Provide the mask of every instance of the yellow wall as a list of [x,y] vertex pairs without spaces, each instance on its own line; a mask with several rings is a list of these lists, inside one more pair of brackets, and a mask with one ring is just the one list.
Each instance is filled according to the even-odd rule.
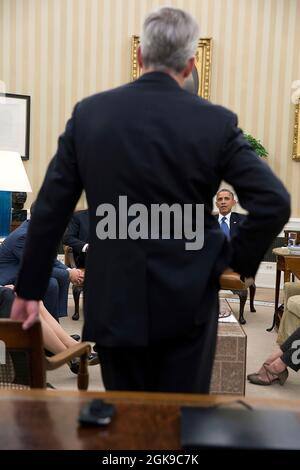
[[130,81],[131,63],[131,35],[140,33],[142,20],[145,14],[156,6],[166,4],[188,9],[198,20],[201,28],[201,37],[213,37],[212,82],[211,101],[230,107],[239,115],[241,127],[261,140],[270,152],[270,164],[289,189],[293,197],[293,217],[300,217],[300,163],[291,161],[294,106],[290,103],[291,81],[300,78],[299,32],[300,0],[66,0],[0,0],[0,79],[5,80],[7,92],[31,95],[32,105],[30,147],[30,159],[25,165],[34,190],[33,197],[41,184],[47,165],[56,148],[57,138],[76,101],[89,94]]

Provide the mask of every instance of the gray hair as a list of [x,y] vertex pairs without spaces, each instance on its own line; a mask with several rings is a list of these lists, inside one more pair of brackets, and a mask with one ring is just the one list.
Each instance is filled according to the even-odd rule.
[[188,13],[179,9],[168,7],[163,7],[149,14],[144,21],[143,30],[141,37],[141,52],[143,63],[146,68],[152,67],[156,70],[162,71],[171,70],[177,73],[181,72],[187,64],[188,60],[194,56],[196,51],[199,35],[199,28],[197,23],[193,17]]

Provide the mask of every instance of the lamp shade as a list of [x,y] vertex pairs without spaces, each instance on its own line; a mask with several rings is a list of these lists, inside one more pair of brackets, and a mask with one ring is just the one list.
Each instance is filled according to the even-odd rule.
[[31,186],[28,179],[21,157],[19,153],[11,151],[0,151],[0,191],[23,192],[32,192]]

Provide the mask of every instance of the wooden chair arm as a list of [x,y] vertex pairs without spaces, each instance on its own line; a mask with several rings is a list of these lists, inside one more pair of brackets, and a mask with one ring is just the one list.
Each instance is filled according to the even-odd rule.
[[65,264],[65,265],[71,268],[76,268],[76,264],[75,262],[74,255],[72,247],[68,246],[69,245],[64,245]]
[[[239,273],[233,271],[227,270],[225,270],[221,275],[219,280],[221,289],[228,290],[246,290],[247,288],[246,283],[241,280],[240,275]],[[254,280],[253,278],[253,283],[250,285],[254,285]]]
[[46,370],[54,370],[70,361],[72,359],[76,357],[80,357],[86,355],[86,360],[89,353],[90,355],[91,349],[90,344],[86,342],[81,342],[71,347],[66,350],[51,357],[46,357]]
[[237,290],[241,290],[246,289],[244,282],[242,282],[240,278],[240,274],[237,273],[232,271],[226,270],[221,275],[219,280],[221,289],[228,290],[232,290],[230,289]]
[[88,363],[88,354],[90,354],[91,350],[89,343],[84,342],[73,346],[64,351],[46,359],[46,370],[53,370],[67,363],[72,359],[76,357],[80,357],[79,370],[77,377],[77,384],[79,390],[87,390],[89,382]]

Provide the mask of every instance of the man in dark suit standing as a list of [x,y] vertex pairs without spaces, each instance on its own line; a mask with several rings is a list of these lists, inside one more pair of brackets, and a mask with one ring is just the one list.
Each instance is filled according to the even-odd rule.
[[74,212],[72,216],[65,233],[63,239],[63,244],[71,247],[73,251],[76,267],[80,268],[84,268],[85,266],[86,255],[88,250],[89,228],[89,221],[88,210],[82,210]]
[[234,199],[234,195],[230,190],[226,189],[220,189],[216,195],[216,205],[219,210],[219,214],[217,215],[220,226],[223,231],[228,238],[232,238],[237,232],[239,224],[245,220],[246,216],[232,211],[232,208],[236,205],[236,200]]
[[[83,338],[97,343],[105,389],[208,393],[217,335],[219,275],[229,266],[246,277],[254,276],[263,255],[270,243],[289,218],[290,200],[287,191],[268,166],[256,156],[238,128],[236,116],[227,109],[212,104],[184,90],[183,83],[192,71],[199,35],[198,27],[194,19],[182,10],[164,7],[147,16],[144,25],[137,57],[144,74],[133,83],[89,97],[76,106],[64,133],[60,138],[57,152],[49,167],[38,197],[16,290],[18,296],[12,308],[12,318],[22,319],[26,329],[38,319],[38,300],[43,296],[51,270],[51,260],[68,221],[84,188],[89,208],[90,232],[85,282],[85,319]],[[241,203],[249,214],[238,235],[229,243],[212,212],[213,198],[222,179],[234,187]],[[182,223],[187,230],[182,234]]]

